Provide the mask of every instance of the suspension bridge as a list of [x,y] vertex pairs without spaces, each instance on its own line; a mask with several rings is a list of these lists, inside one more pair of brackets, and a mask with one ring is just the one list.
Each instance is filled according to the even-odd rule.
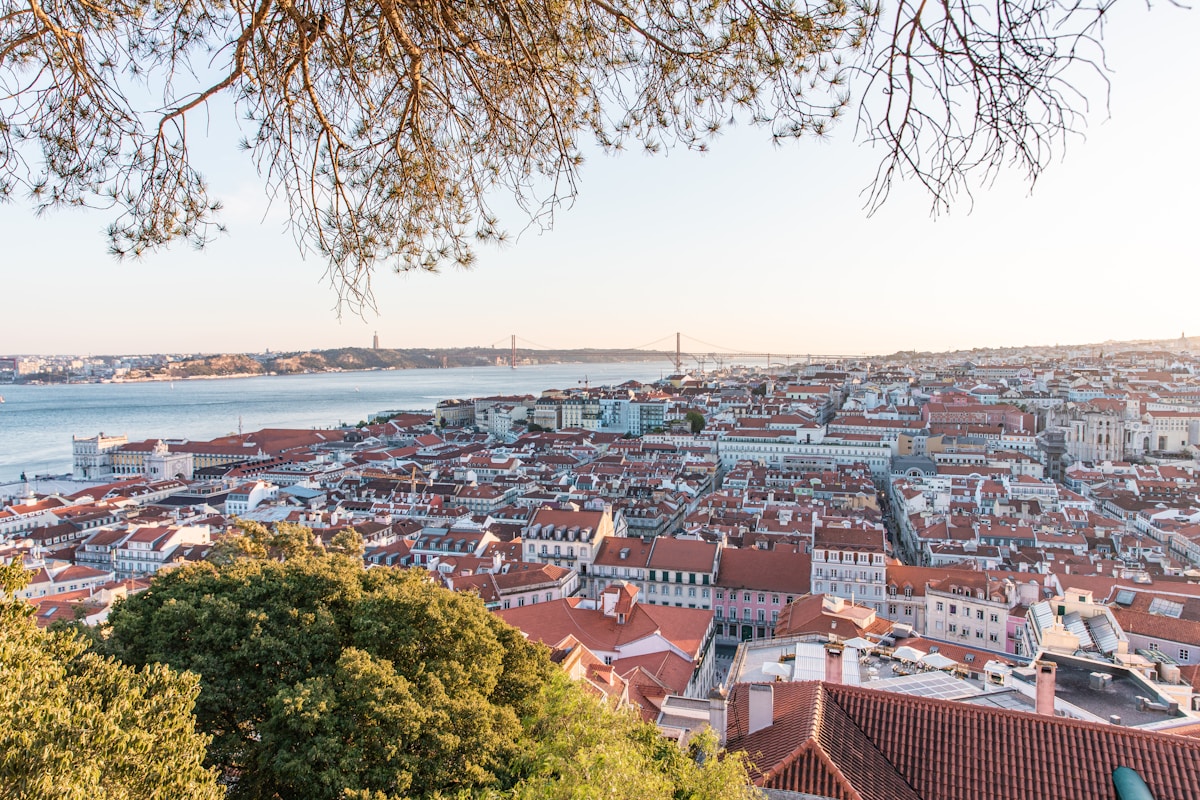
[[[756,352],[713,344],[676,332],[647,343],[630,348],[566,348],[546,346],[512,334],[489,344],[493,348],[507,345],[510,350],[509,364],[515,370],[523,354],[563,352],[578,349],[585,349],[591,353],[616,357],[638,354],[659,357],[672,361],[676,374],[695,363],[703,373],[709,363],[719,370],[726,366],[747,361],[766,361],[766,367],[790,367],[798,364],[833,363],[865,359],[867,354],[823,354],[783,352]],[[668,346],[673,338],[674,350]]]

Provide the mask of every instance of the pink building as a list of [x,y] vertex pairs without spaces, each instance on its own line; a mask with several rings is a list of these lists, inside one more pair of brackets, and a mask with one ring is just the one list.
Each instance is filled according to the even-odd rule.
[[782,609],[796,598],[809,592],[810,582],[811,556],[795,545],[779,545],[771,550],[726,548],[722,555],[713,599],[717,640],[725,643],[773,637],[776,622]]

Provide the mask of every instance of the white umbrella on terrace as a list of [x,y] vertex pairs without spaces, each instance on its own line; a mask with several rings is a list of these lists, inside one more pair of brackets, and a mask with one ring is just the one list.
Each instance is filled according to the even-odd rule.
[[956,665],[956,661],[940,653],[930,653],[921,657],[919,661],[924,664],[935,669],[944,669],[952,667]]
[[897,648],[893,653],[893,658],[904,661],[917,662],[921,660],[926,654],[922,651],[907,645]]
[[864,637],[854,637],[841,643],[845,646],[861,650],[869,650],[877,647],[876,643],[866,640]]

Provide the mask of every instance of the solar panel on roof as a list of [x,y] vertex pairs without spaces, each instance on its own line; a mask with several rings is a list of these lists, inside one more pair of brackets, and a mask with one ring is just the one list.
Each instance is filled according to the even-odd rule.
[[1165,616],[1177,619],[1181,616],[1184,607],[1182,603],[1167,600],[1163,598],[1155,598],[1151,603],[1149,609],[1149,613]]
[[1078,612],[1071,612],[1062,617],[1062,622],[1067,631],[1076,636],[1080,643],[1080,648],[1084,650],[1094,650],[1098,649],[1096,644],[1092,638],[1091,633]]
[[1088,629],[1101,652],[1106,653],[1115,652],[1119,643],[1119,639],[1108,617],[1099,614],[1085,621]]

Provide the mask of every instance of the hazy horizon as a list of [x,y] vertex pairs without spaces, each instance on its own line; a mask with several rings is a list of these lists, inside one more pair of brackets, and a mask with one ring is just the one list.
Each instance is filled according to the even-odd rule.
[[[936,351],[902,348],[886,352],[866,353],[812,353],[812,355],[831,355],[879,357],[910,351],[932,355],[963,352],[987,351],[1094,348],[1112,345],[1137,345],[1160,344],[1167,346],[1179,341],[1180,336],[1172,338],[1135,337],[1128,339],[1081,342],[1063,342],[1051,344],[1009,345],[978,345],[954,347]],[[145,350],[136,352],[64,352],[24,353],[0,351],[0,357],[40,357],[44,358],[65,357],[106,358],[139,357],[158,355],[199,357],[221,355],[266,355],[267,350],[160,351]],[[642,348],[597,345],[556,348],[537,348],[522,344],[518,336],[518,350],[525,353],[571,351],[598,351],[643,350],[647,353],[674,353],[674,347]],[[448,351],[470,349],[495,349],[499,356],[509,352],[510,346],[506,339],[504,345],[456,345],[408,347],[389,347],[381,343],[381,350]],[[330,347],[311,347],[269,351],[271,355],[350,349],[372,349],[372,342],[364,344],[349,344]],[[690,347],[685,337],[682,349],[684,353],[710,353],[721,355],[721,350],[697,348],[695,340]],[[800,349],[771,351],[774,355],[801,357],[809,354]],[[1185,335],[1189,345],[1194,336]],[[668,336],[674,342],[674,333]]]

